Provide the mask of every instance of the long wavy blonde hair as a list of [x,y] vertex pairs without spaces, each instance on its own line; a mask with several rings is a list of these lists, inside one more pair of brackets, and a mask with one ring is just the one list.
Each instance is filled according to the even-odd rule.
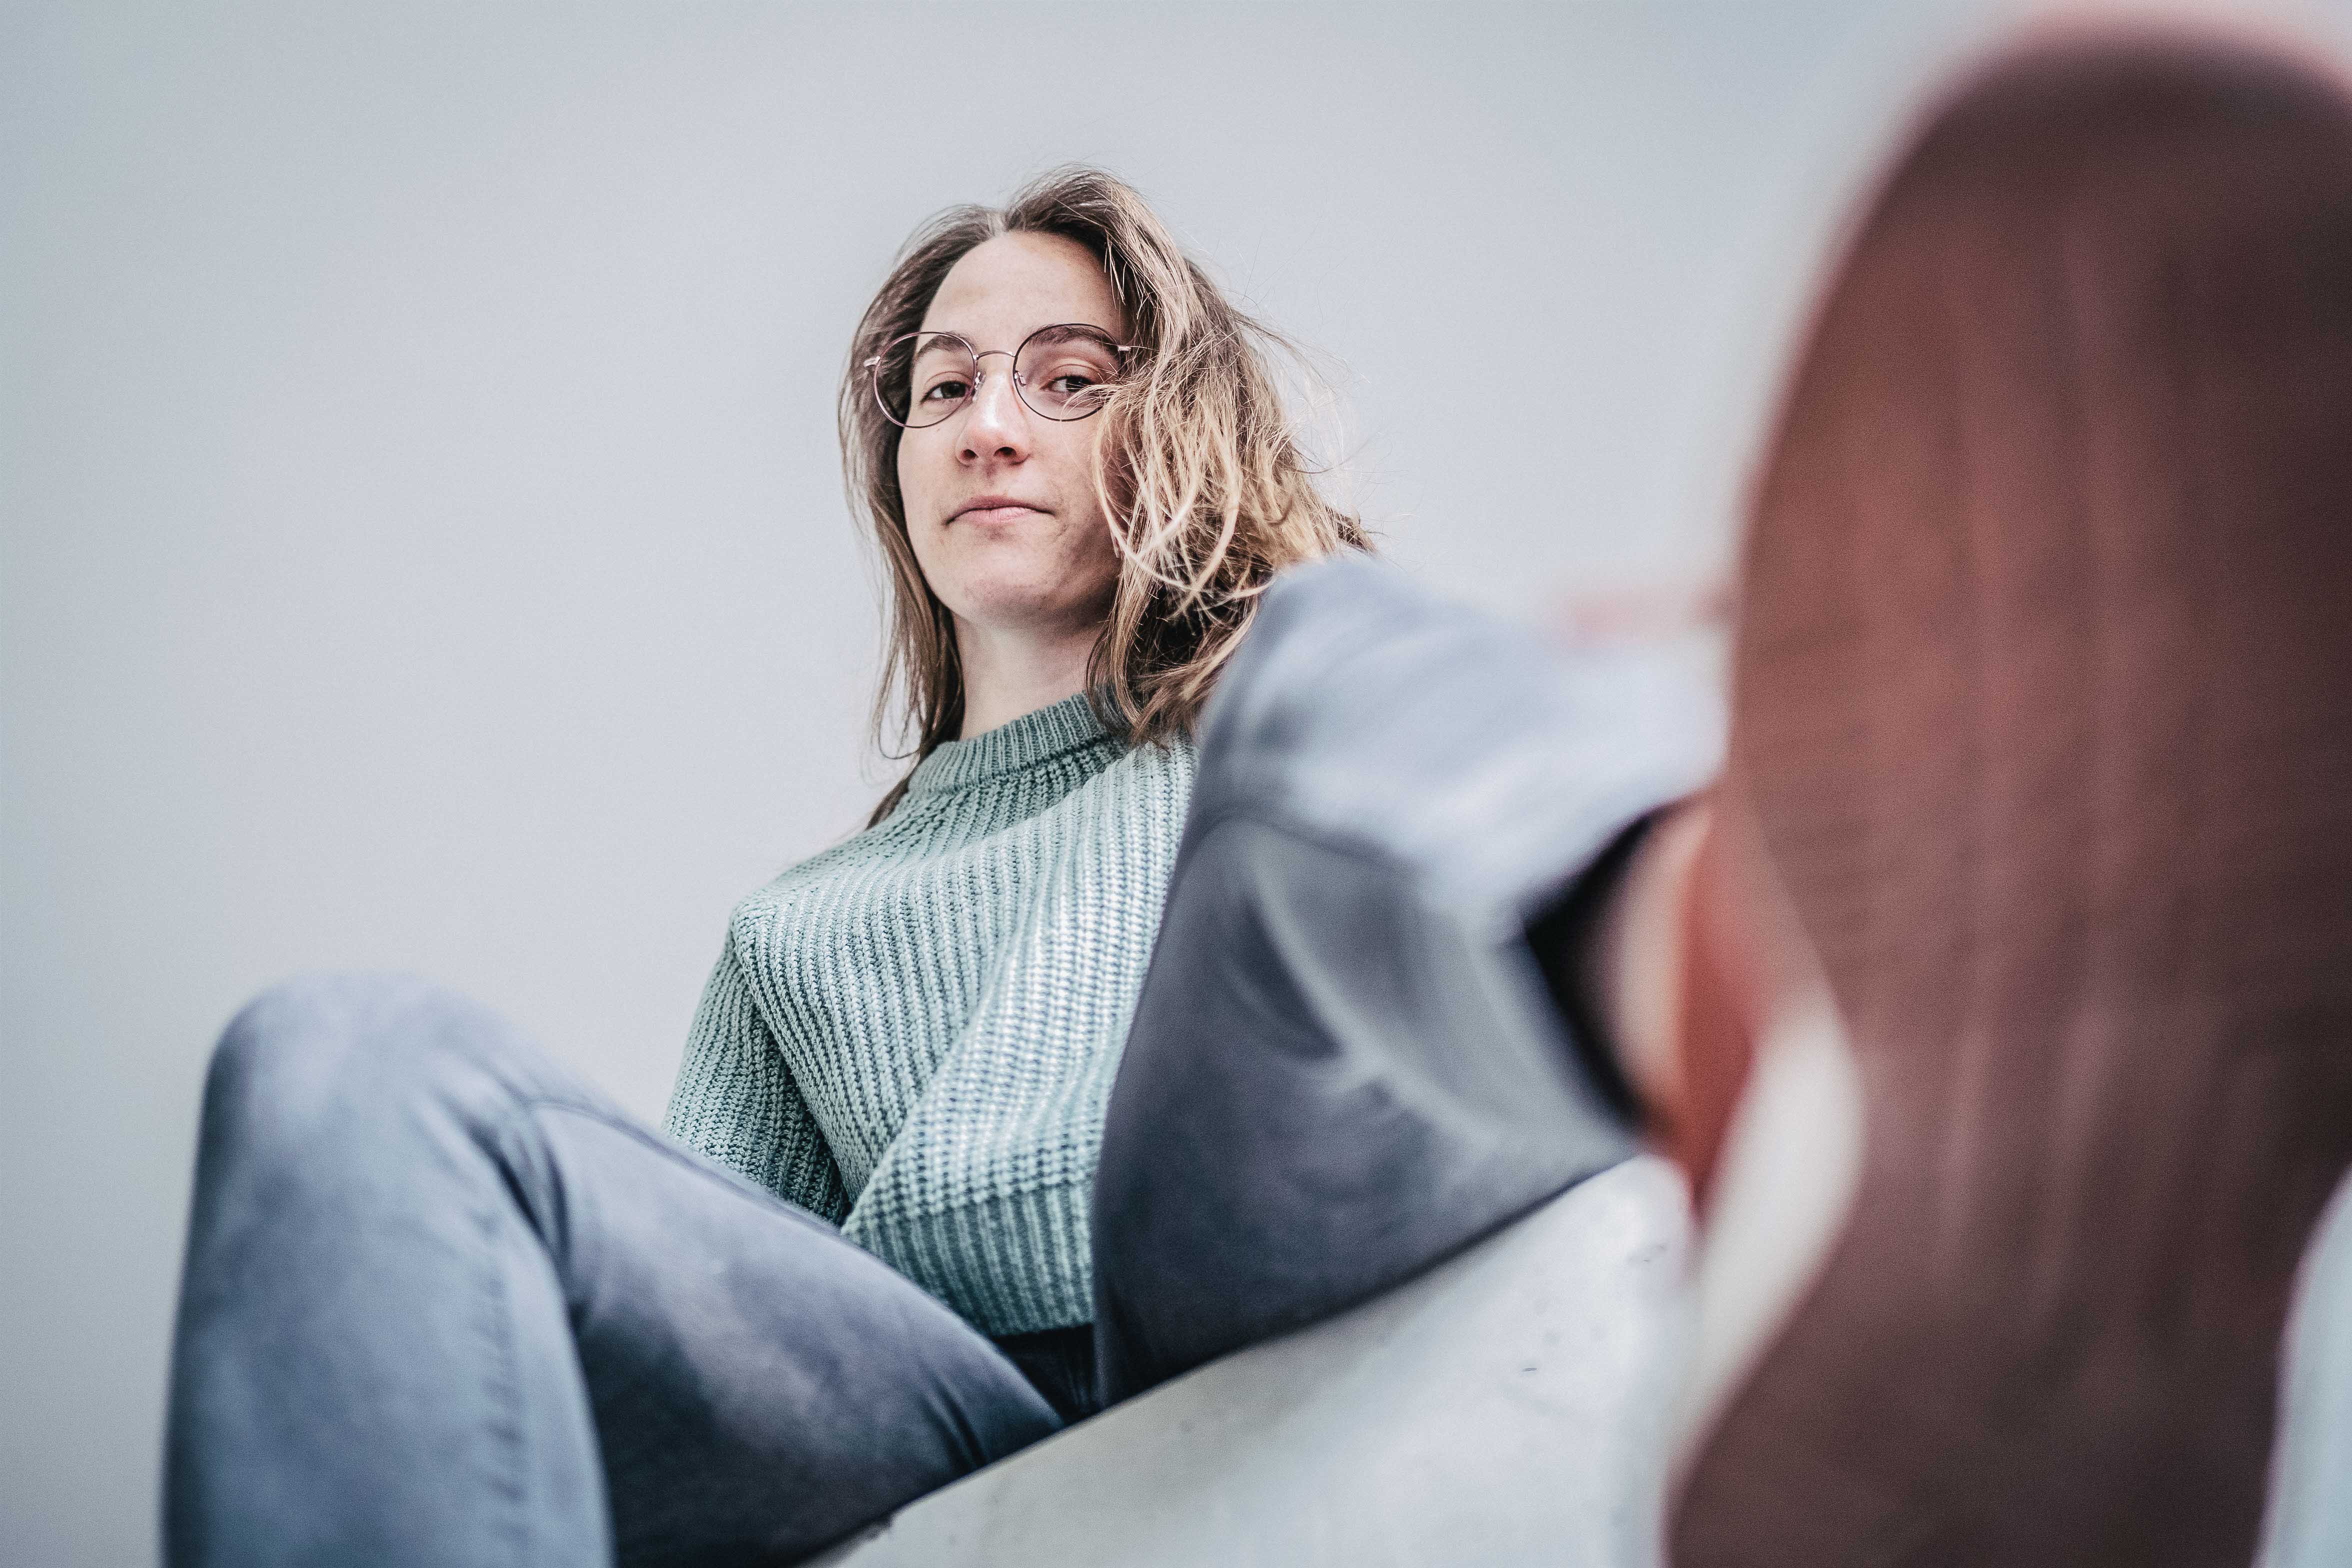
[[[917,331],[940,283],[960,258],[991,238],[1019,232],[1055,235],[1081,244],[1097,259],[1128,316],[1128,338],[1143,350],[1105,405],[1095,483],[1120,558],[1111,609],[1093,650],[1087,683],[1103,722],[1138,744],[1191,733],[1217,672],[1251,623],[1258,594],[1283,567],[1343,549],[1369,548],[1357,519],[1327,499],[1284,406],[1273,359],[1292,345],[1232,304],[1130,185],[1098,169],[1069,165],[1035,178],[1002,208],[963,205],[939,214],[909,238],[858,324],[841,384],[838,414],[848,496],[877,541],[888,581],[887,643],[874,714],[877,741],[890,754],[893,731],[912,745],[893,754],[919,760],[961,731],[966,697],[951,615],[923,578],[910,542],[896,464],[899,428],[881,413],[863,366],[897,336]],[[907,787],[903,776],[874,811],[873,823],[893,811]]]

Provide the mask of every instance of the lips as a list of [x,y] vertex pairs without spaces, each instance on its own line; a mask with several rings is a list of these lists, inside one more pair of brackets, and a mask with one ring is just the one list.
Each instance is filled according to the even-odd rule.
[[1027,516],[1042,514],[1046,509],[1014,498],[985,494],[966,502],[949,517],[949,522],[1006,523]]

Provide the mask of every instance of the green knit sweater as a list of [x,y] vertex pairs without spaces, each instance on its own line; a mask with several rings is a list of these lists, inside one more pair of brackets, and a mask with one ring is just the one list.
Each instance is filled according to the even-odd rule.
[[914,769],[904,800],[886,821],[787,871],[739,904],[698,1011],[666,1120],[672,1137],[830,1221],[993,1336],[1079,1324],[1093,1317],[1088,1208],[1107,1101],[1156,932],[1194,773],[1190,744],[1128,748],[1098,724],[1082,694],[934,752]]

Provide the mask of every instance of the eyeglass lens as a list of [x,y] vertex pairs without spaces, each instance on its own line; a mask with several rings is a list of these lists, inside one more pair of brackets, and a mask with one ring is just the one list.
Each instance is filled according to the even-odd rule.
[[[1041,328],[1024,340],[1013,362],[1016,392],[1029,410],[1050,420],[1070,421],[1098,412],[1121,369],[1118,347],[1096,329],[1071,324]],[[975,356],[969,343],[952,333],[910,333],[887,347],[876,366],[877,395],[887,415],[904,426],[921,428],[942,422],[965,405],[986,375],[999,372],[981,366],[980,358],[991,358],[1001,367],[1002,356]]]

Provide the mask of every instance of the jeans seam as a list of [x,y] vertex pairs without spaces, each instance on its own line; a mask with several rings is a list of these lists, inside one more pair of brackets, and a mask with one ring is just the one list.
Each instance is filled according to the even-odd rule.
[[504,1280],[499,1242],[499,1215],[496,1210],[478,1210],[469,1215],[486,1246],[486,1266],[480,1277],[480,1329],[490,1354],[492,1370],[483,1387],[492,1411],[486,1428],[494,1454],[489,1476],[492,1490],[509,1506],[500,1534],[511,1544],[510,1562],[524,1563],[530,1561],[530,1516],[524,1455],[527,1435],[512,1306]]

